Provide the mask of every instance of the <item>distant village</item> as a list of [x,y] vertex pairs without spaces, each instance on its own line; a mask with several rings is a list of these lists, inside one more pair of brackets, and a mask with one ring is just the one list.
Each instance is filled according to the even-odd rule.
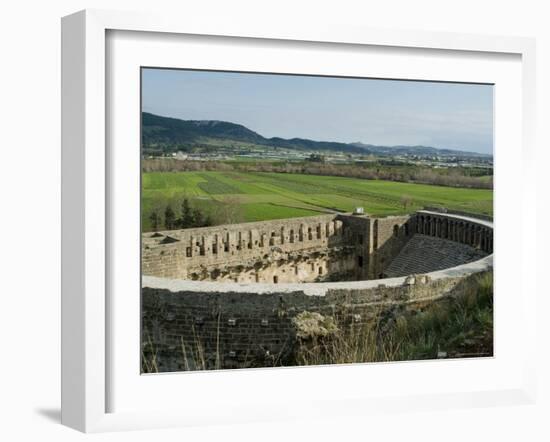
[[[374,162],[391,165],[402,164],[415,165],[436,168],[471,167],[493,169],[493,158],[486,156],[469,156],[459,155],[455,156],[449,155],[421,155],[413,154],[381,155],[369,155],[338,152],[316,151],[301,151],[288,149],[264,147],[256,149],[247,148],[241,150],[235,149],[228,151],[224,149],[189,153],[180,151],[169,153],[162,156],[184,161],[271,161],[302,162],[306,161],[336,164],[356,164]],[[159,158],[159,156],[152,156],[148,155],[147,158]]]

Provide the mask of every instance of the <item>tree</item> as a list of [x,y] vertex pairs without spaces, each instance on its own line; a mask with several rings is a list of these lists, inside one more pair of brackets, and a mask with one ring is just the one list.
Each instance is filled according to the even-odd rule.
[[196,227],[201,227],[205,226],[205,218],[202,212],[197,208],[194,208],[192,212],[193,222],[193,226]]
[[321,163],[325,163],[326,159],[326,158],[324,155],[315,153],[313,153],[305,160],[307,161]]
[[150,222],[153,229],[153,230],[157,231],[160,225],[160,216],[157,210],[158,209],[153,209],[150,214],[149,217]]
[[193,227],[195,224],[194,214],[192,209],[187,198],[184,198],[182,203],[181,216],[178,223],[181,228],[186,228]]
[[168,204],[165,210],[164,216],[165,222],[165,229],[170,230],[174,229],[175,225],[175,214],[170,204]]

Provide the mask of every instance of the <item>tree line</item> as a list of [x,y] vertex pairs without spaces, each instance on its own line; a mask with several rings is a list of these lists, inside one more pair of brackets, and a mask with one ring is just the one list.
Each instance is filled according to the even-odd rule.
[[199,206],[197,201],[192,202],[188,197],[183,198],[161,199],[156,201],[153,207],[146,209],[144,215],[144,220],[143,231],[152,231],[182,229],[204,227],[225,224],[241,223],[244,219],[240,202],[231,197],[226,198],[224,202],[212,201],[205,201]]
[[489,189],[493,188],[493,176],[476,176],[461,168],[435,169],[428,166],[405,165],[401,167],[393,167],[377,164],[367,166],[348,164],[337,164],[311,161],[295,163],[285,162],[230,163],[217,161],[198,161],[180,160],[172,158],[154,158],[142,160],[142,172],[171,172],[194,171],[230,171],[253,172],[290,173],[330,176],[336,176],[376,180],[385,180],[401,182],[411,182],[444,186]]
[[191,207],[189,200],[184,198],[178,215],[175,211],[169,201],[161,212],[158,207],[153,208],[149,214],[150,227],[154,230],[168,230],[210,226],[214,223],[209,215],[204,213],[198,207]]

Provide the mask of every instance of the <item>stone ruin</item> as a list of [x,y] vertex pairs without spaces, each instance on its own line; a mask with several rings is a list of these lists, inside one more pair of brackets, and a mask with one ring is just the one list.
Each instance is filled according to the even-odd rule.
[[[491,221],[466,214],[432,210],[420,210],[412,215],[377,218],[358,214],[332,214],[300,218],[147,233],[142,235],[142,336],[144,355],[154,351],[158,358],[159,371],[175,371],[204,368],[233,368],[247,366],[271,366],[273,354],[283,359],[297,333],[295,318],[314,313],[356,323],[368,320],[374,305],[421,304],[447,296],[472,275],[492,269],[493,230]],[[182,360],[182,347],[191,349],[201,342],[206,367],[191,367],[198,362],[191,355]]]

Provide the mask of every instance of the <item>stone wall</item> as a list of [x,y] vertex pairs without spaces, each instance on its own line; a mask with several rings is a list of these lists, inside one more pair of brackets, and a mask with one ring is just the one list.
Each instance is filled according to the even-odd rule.
[[422,234],[446,239],[470,246],[489,254],[493,253],[493,222],[478,218],[475,218],[471,215],[459,215],[451,213],[440,213],[424,210],[416,212],[415,232]]
[[376,218],[371,221],[372,225],[369,248],[369,260],[367,270],[366,279],[378,279],[386,277],[385,270],[399,253],[404,246],[411,238],[415,229],[415,218],[408,216],[392,216],[384,218]]
[[339,328],[360,325],[372,319],[374,315],[391,318],[407,309],[417,309],[427,304],[460,292],[462,285],[478,272],[489,270],[491,265],[487,263],[471,272],[408,278],[395,278],[377,282],[374,286],[331,285],[323,292],[308,295],[307,290],[299,290],[299,283],[287,290],[265,291],[265,284],[243,286],[239,291],[217,282],[218,290],[211,284],[203,289],[191,286],[166,285],[154,278],[147,278],[142,293],[142,350],[145,358],[154,357],[160,372],[202,369],[260,367],[287,365],[294,353],[296,342],[296,328],[292,319],[302,312],[316,312],[333,319]]
[[189,280],[252,283],[321,282],[343,280],[381,279],[387,276],[386,270],[415,233],[454,241],[488,253],[492,253],[492,229],[491,222],[461,215],[423,210],[411,215],[380,218],[338,214],[201,228],[168,231],[144,234],[142,244],[142,274],[147,275]]
[[182,279],[245,282],[268,282],[323,281],[346,277],[355,270],[355,248],[349,245],[350,232],[344,229],[342,220],[336,215],[324,215],[312,217],[280,220],[160,232],[143,235],[142,252],[142,274]]

